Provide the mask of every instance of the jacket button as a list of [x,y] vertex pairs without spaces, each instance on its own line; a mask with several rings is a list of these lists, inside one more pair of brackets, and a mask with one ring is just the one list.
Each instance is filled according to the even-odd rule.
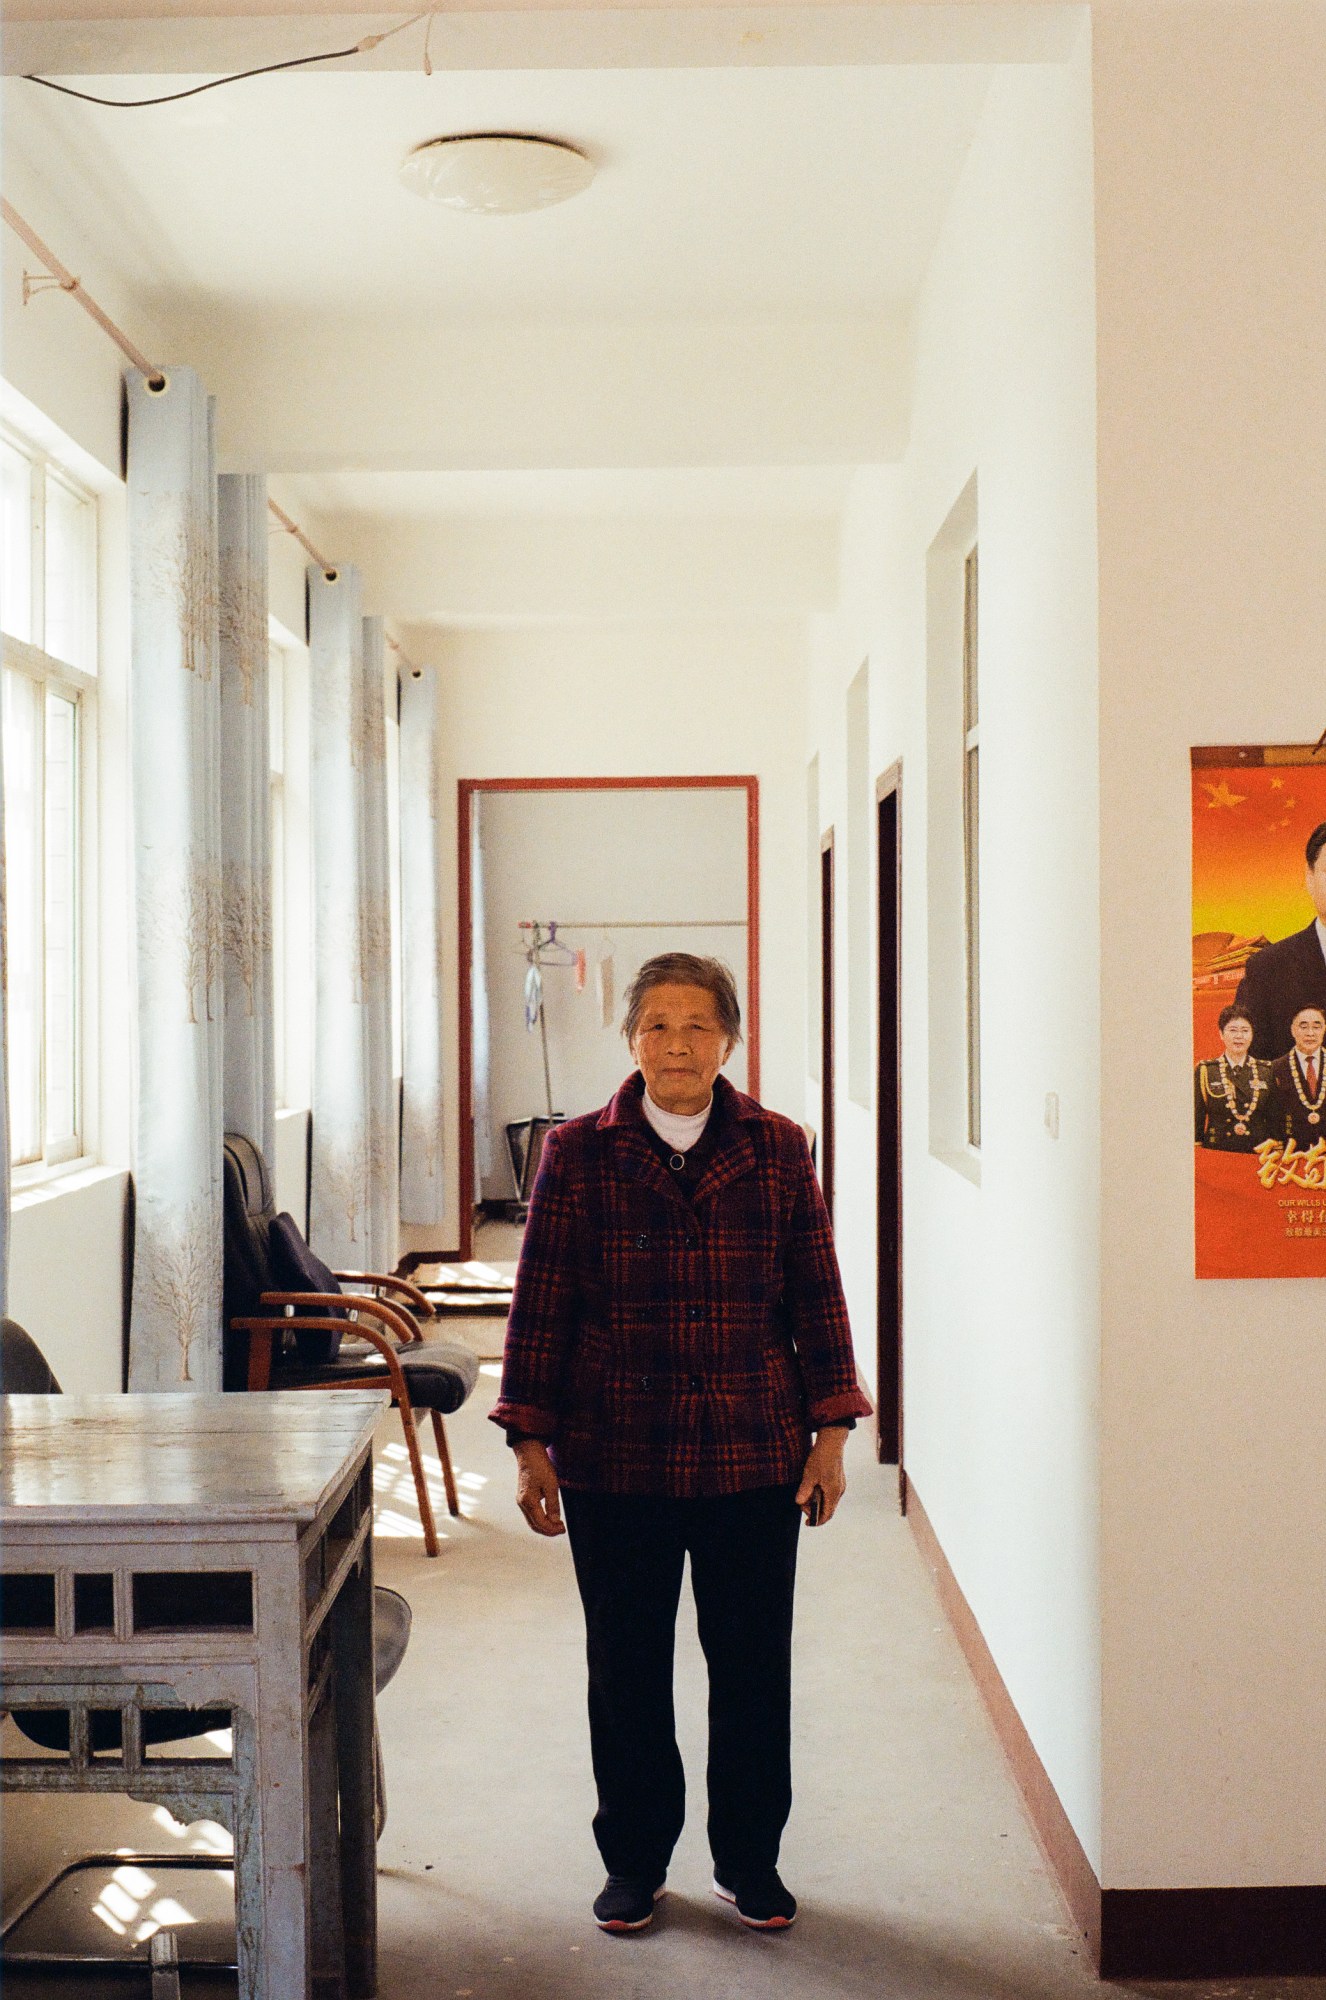
[[692,1375],[689,1380],[689,1385],[692,1391],[696,1391],[700,1390],[702,1386],[702,1379],[697,1375]]
[[691,1321],[699,1321],[703,1316],[703,1306],[692,1304],[688,1310],[688,1316]]
[[640,1233],[636,1239],[636,1247],[642,1250],[648,1248],[649,1239],[647,1233]]
[[640,1387],[647,1392],[651,1386],[651,1378],[647,1375],[640,1377]]

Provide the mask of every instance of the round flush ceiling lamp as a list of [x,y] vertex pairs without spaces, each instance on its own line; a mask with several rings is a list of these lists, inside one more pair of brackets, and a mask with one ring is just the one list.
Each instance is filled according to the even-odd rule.
[[527,212],[561,203],[584,190],[594,177],[595,167],[585,154],[566,142],[526,134],[504,133],[477,133],[438,138],[416,147],[403,162],[399,174],[405,186],[423,197],[456,209],[479,214],[507,214]]

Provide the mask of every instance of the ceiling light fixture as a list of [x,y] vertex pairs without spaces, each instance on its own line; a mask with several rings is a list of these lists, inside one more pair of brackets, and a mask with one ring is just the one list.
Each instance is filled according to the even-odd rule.
[[596,171],[594,163],[579,149],[563,141],[522,133],[484,132],[441,137],[418,146],[407,155],[400,168],[402,184],[422,197],[469,213],[507,214],[534,211],[569,199],[589,186]]

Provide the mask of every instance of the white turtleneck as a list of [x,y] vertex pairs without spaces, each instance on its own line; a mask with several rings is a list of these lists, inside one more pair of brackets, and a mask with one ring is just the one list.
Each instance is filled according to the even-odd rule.
[[675,1152],[684,1153],[699,1140],[707,1124],[712,1108],[712,1099],[699,1113],[683,1114],[668,1112],[656,1104],[646,1088],[642,1102],[643,1112],[648,1123]]

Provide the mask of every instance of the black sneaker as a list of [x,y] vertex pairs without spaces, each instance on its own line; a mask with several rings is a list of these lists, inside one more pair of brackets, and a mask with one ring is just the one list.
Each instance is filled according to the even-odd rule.
[[788,1928],[797,1916],[797,1900],[785,1887],[775,1867],[727,1877],[716,1868],[713,1883],[714,1892],[722,1899],[734,1903],[740,1920],[749,1927],[767,1930]]
[[613,1933],[639,1932],[648,1928],[653,1920],[655,1904],[665,1892],[665,1882],[651,1877],[627,1876],[610,1873],[593,1906],[594,1919],[602,1930]]

